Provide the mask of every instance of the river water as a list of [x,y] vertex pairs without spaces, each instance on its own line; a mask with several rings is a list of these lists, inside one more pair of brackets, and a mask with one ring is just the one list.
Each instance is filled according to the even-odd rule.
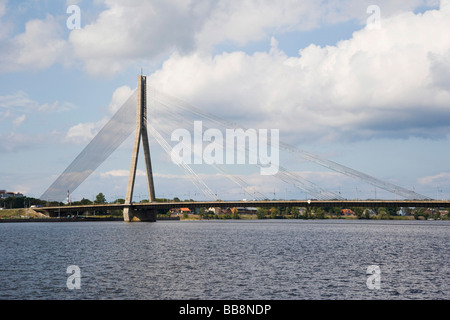
[[[23,299],[27,300],[50,299],[78,299],[221,300],[313,300],[444,299],[450,299],[449,242],[450,221],[377,221],[319,220],[313,221],[291,220],[226,221],[159,221],[155,223],[94,222],[54,223],[0,223],[0,299]],[[368,267],[375,265],[379,268],[375,275],[367,274]],[[79,273],[67,272],[68,266],[77,266]],[[380,282],[372,282],[374,276]]]

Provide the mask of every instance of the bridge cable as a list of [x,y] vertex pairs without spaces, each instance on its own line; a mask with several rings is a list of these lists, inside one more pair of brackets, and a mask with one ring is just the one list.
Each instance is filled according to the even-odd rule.
[[[282,142],[278,145],[287,152],[299,154],[304,159],[353,178],[356,178],[370,184],[410,200],[417,199],[429,200],[430,198],[407,189],[379,179],[329,160],[324,159],[318,156]],[[243,127],[239,126],[235,123],[227,121],[209,113],[203,111],[177,98],[171,96],[158,90],[153,89],[158,92],[157,98],[160,100],[166,100],[168,104],[173,103],[179,108],[212,121],[216,122],[216,123],[229,128],[241,128],[245,130]]]
[[[188,176],[196,187],[208,198],[216,201],[217,199],[216,195],[210,189],[187,164],[182,162],[182,163],[177,164],[184,169]],[[157,130],[155,129],[151,123],[148,123],[147,126],[150,133],[156,140],[165,151],[170,155],[172,151],[172,149],[165,139],[161,136]]]
[[135,131],[137,91],[135,89],[132,94],[114,115],[64,171],[43,194],[39,199],[51,201],[63,201],[66,197],[68,189],[72,192],[82,183]]
[[[247,190],[251,188],[243,179],[235,175],[228,173],[223,167],[217,164],[213,163],[209,165],[214,168],[227,178],[239,186],[244,192],[258,200],[262,200],[267,199],[267,197],[255,189],[253,194]],[[178,125],[180,125],[180,123],[186,119],[183,117],[172,113],[172,117],[176,120]],[[162,129],[156,130],[160,133],[162,132],[168,135],[168,128],[164,129],[160,128]],[[192,147],[183,140],[181,143],[186,147]],[[194,157],[199,157],[203,156],[195,153],[196,150],[194,148]],[[214,141],[215,146],[223,148],[223,146]],[[168,152],[170,151],[165,150]]]
[[[327,191],[297,174],[290,172],[282,166],[279,166],[279,172],[274,175],[278,178],[288,184],[293,185],[317,199],[323,200],[340,199],[344,199],[331,191]],[[206,115],[202,112],[195,111],[195,107],[189,107],[189,109],[184,108],[177,104],[173,105],[166,98],[164,101],[160,101],[160,96],[156,97],[156,94],[154,98],[167,108],[162,109],[168,112],[169,108],[174,107],[192,113],[201,118],[207,118],[207,120],[212,120],[217,123],[218,122],[222,127],[225,122],[220,122],[214,115]],[[179,116],[180,113],[170,112],[172,119],[177,114],[179,118],[177,123],[180,125],[180,121],[186,121],[186,117]],[[250,150],[246,145],[245,150],[250,155],[254,154],[254,151]],[[204,130],[209,130],[208,126],[203,125]],[[155,116],[154,119],[160,119],[164,117]],[[223,149],[223,145],[215,144]],[[262,168],[261,164],[255,164],[260,168]],[[164,119],[168,119],[165,116]]]

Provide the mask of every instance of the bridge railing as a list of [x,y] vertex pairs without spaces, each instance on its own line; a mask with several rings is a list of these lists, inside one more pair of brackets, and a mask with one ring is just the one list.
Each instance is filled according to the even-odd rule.
[[241,207],[418,207],[429,208],[450,207],[450,201],[442,200],[335,200],[302,200],[272,201],[237,201],[181,202],[164,202],[142,203],[134,203],[130,205],[122,204],[107,204],[95,205],[73,206],[68,205],[64,206],[35,208],[36,211],[50,213],[58,212],[63,213],[80,211],[78,212],[98,211],[123,210],[124,208],[131,207],[138,210],[153,209],[164,209],[191,208],[189,209],[218,207],[222,208]]

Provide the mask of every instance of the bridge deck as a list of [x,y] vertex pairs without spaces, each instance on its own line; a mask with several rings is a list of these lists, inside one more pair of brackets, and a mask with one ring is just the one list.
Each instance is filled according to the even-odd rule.
[[[136,210],[143,210],[162,209],[169,210],[173,208],[191,208],[189,209],[218,207],[222,208],[235,207],[324,207],[420,207],[429,208],[450,207],[450,201],[446,200],[325,200],[292,200],[288,201],[227,201],[193,202],[165,202],[143,203],[133,203],[131,207]],[[35,211],[46,213],[51,215],[68,213],[107,210],[122,210],[131,206],[122,204],[104,204],[102,205],[68,206],[34,208]]]

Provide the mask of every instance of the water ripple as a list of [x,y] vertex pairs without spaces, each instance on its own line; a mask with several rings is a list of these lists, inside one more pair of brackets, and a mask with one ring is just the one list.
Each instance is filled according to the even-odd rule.
[[[122,222],[49,224],[38,223],[0,224],[0,299],[238,299],[298,300],[305,299],[446,299],[450,297],[449,276],[448,223],[355,221],[216,221],[178,222],[162,221],[157,223],[127,224]],[[81,271],[81,289],[69,290],[66,285],[69,276],[65,269],[70,265],[78,265]],[[376,264],[380,267],[381,284],[379,290],[368,289],[366,267]]]

